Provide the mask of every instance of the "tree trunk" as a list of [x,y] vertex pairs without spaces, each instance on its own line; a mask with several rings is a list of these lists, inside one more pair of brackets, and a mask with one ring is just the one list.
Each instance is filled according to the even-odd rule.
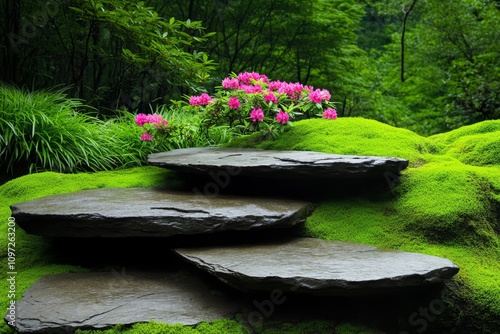
[[403,23],[401,39],[401,72],[400,74],[401,78],[401,82],[405,82],[405,36],[407,20],[410,13],[414,7],[417,1],[418,0],[413,0],[412,4],[411,5],[408,10],[405,9],[405,5],[402,6],[402,11],[404,15],[403,18]]
[[22,37],[18,35],[20,27],[20,18],[21,6],[19,0],[6,0],[4,7],[4,30],[5,34],[2,36],[4,48],[4,66],[2,66],[1,79],[6,82],[16,84],[18,79],[19,48],[23,41]]

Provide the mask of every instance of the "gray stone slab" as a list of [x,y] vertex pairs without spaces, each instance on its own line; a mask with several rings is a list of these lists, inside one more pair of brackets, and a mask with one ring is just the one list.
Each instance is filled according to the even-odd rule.
[[288,179],[308,179],[393,178],[408,166],[408,161],[403,159],[387,157],[340,155],[308,151],[291,151],[263,150],[239,148],[226,148],[207,147],[203,148],[187,148],[149,155],[148,160],[150,164],[174,170],[199,174],[209,174],[215,179],[225,180],[229,176],[250,176],[254,177]]
[[231,301],[222,294],[213,293],[208,285],[191,274],[180,272],[175,273],[117,272],[97,273],[75,273],[45,276],[33,284],[16,304],[16,319],[14,329],[21,333],[73,333],[77,329],[101,329],[120,324],[130,324],[153,321],[175,324],[193,325],[205,321],[211,321],[223,318],[231,318],[244,308],[241,302]]
[[164,189],[148,188],[102,188],[51,196],[12,205],[12,216],[16,218],[16,223],[28,233],[50,237],[163,237],[179,235],[205,234],[226,231],[238,231],[263,228],[277,228],[293,226],[302,222],[312,212],[312,204],[307,202],[263,197],[229,196],[220,196],[209,197],[188,192],[169,191]]
[[389,290],[433,284],[450,278],[460,270],[450,260],[434,256],[393,250],[380,249],[369,245],[309,238],[293,238],[279,241],[260,244],[194,248],[183,248],[175,250],[180,256],[223,281],[241,290],[262,290],[269,291],[276,289],[301,293],[328,295],[368,294],[381,292],[385,293]]

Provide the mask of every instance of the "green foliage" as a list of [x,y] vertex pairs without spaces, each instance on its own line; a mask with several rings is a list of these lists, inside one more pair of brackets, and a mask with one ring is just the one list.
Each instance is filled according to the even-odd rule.
[[0,74],[0,80],[20,86],[25,85],[37,90],[62,84],[70,87],[69,95],[83,99],[103,113],[106,108],[115,109],[123,106],[129,109],[140,108],[145,111],[150,104],[179,93],[179,89],[196,88],[208,79],[214,64],[203,51],[203,45],[211,34],[205,32],[200,22],[188,20],[180,21],[170,16],[163,17],[142,2],[132,2],[121,0],[81,1],[44,3],[23,0],[16,6],[0,6],[0,15],[7,21],[3,49],[0,55],[3,70]]
[[138,132],[131,124],[115,120],[104,122],[82,111],[88,107],[79,100],[66,97],[63,91],[46,91],[32,92],[22,91],[3,85],[0,89],[0,155],[1,159],[0,168],[5,172],[14,173],[18,175],[37,171],[48,170],[64,172],[72,172],[90,170],[94,171],[141,165],[145,159],[147,152],[147,147],[133,140],[131,134]]
[[202,21],[209,31],[217,32],[215,36],[208,41],[208,54],[219,63],[215,82],[219,81],[229,73],[236,72],[254,71],[289,82],[299,82],[317,87],[323,87],[334,93],[336,102],[344,100],[344,96],[354,96],[352,90],[357,88],[360,82],[356,69],[361,68],[359,61],[365,55],[356,45],[356,32],[363,14],[363,7],[355,0],[318,0],[310,1],[306,4],[292,0],[222,1],[211,1],[178,0],[158,3],[159,12],[178,17]]
[[361,110],[359,115],[363,115],[377,119],[399,127],[405,127],[425,135],[438,133],[484,120],[500,118],[499,107],[500,76],[498,70],[500,62],[500,42],[498,26],[498,9],[493,1],[459,0],[422,0],[417,2],[408,22],[405,37],[405,81],[401,82],[400,76],[401,54],[401,34],[396,25],[402,20],[401,3],[393,0],[372,1],[379,12],[375,17],[388,22],[387,28],[393,40],[382,49],[373,47],[371,55],[375,55],[377,79],[371,81],[374,95],[365,97],[372,102],[372,108]]
[[[209,127],[204,127],[204,121],[200,114],[194,113],[192,109],[181,101],[173,101],[173,105],[169,107],[163,105],[157,106],[153,113],[148,115],[157,115],[169,123],[165,126],[158,127],[153,124],[145,124],[142,126],[144,134],[149,134],[154,138],[148,144],[150,152],[158,152],[190,147],[216,146],[230,142],[235,135],[233,130],[228,125],[218,124],[214,124]],[[138,137],[130,138],[137,143]]]

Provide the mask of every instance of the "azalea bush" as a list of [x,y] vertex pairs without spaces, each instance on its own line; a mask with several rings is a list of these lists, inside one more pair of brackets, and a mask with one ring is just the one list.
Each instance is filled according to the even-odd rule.
[[330,101],[331,95],[326,89],[318,89],[298,83],[293,83],[278,81],[270,81],[267,76],[254,72],[245,72],[237,75],[233,73],[222,81],[222,86],[217,87],[213,97],[205,93],[198,96],[189,96],[189,104],[194,111],[202,114],[202,126],[206,129],[219,125],[227,125],[239,134],[246,134],[258,131],[262,131],[272,137],[276,137],[283,131],[286,126],[293,126],[292,121],[305,118],[320,117],[336,120],[337,116],[334,103]]
[[[254,72],[245,72],[237,75],[233,73],[222,81],[222,86],[217,86],[213,97],[206,93],[200,95],[186,96],[186,101],[177,101],[177,107],[186,113],[200,117],[200,131],[207,136],[214,127],[227,127],[237,134],[246,134],[261,131],[270,138],[275,138],[288,126],[293,126],[292,121],[306,118],[321,117],[328,119],[336,119],[337,115],[334,102],[330,102],[331,94],[327,89],[318,89],[298,83],[293,83],[278,81],[270,81],[265,75]],[[175,124],[171,124],[159,114],[138,114],[135,122],[144,129],[141,140],[162,140],[181,135]]]

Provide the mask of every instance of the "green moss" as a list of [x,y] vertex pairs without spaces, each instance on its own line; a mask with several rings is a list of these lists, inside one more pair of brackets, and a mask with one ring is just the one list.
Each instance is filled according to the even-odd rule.
[[500,121],[487,121],[464,127],[445,133],[432,136],[430,138],[442,144],[446,145],[444,152],[449,155],[454,157],[465,163],[478,166],[493,165],[500,165]]
[[77,331],[77,334],[114,334],[118,333],[133,334],[208,334],[246,334],[250,332],[240,324],[234,320],[222,319],[210,323],[206,322],[201,323],[193,327],[181,325],[182,324],[167,324],[155,322],[143,323],[136,324],[130,327],[124,326],[115,326],[114,328],[107,330],[83,330]]
[[430,163],[419,168],[412,168],[406,171],[399,190],[401,194],[395,206],[400,215],[406,218],[400,223],[413,232],[424,236],[431,242],[463,244],[475,247],[498,246],[498,236],[495,231],[496,221],[492,188],[489,181],[477,173],[474,169],[460,163],[450,164]]
[[396,128],[376,121],[362,118],[342,118],[334,121],[323,119],[309,119],[296,122],[294,127],[285,132],[281,137],[274,141],[258,142],[258,135],[253,135],[233,142],[231,146],[244,147],[253,146],[264,149],[305,150],[352,155],[390,156],[408,159],[415,162],[423,158],[424,154],[439,151],[441,147],[433,141],[405,129]]

